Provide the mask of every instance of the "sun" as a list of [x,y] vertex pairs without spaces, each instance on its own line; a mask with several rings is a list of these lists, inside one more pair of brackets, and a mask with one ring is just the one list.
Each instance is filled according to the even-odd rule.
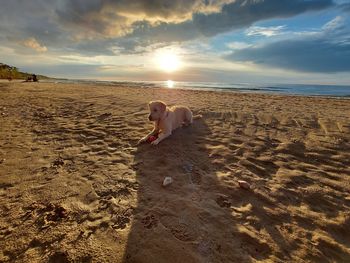
[[156,62],[158,65],[159,69],[169,73],[172,72],[177,71],[181,66],[181,62],[179,57],[176,53],[169,50],[170,51],[167,51],[159,52],[156,57]]
[[169,88],[173,88],[175,83],[173,82],[175,81],[169,80],[166,81],[166,86]]

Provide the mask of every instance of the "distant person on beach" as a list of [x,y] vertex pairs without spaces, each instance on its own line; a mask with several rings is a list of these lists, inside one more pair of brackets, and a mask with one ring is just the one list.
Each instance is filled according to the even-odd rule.
[[36,75],[34,74],[31,75],[33,76],[28,76],[26,80],[25,81],[25,82],[29,82],[33,81],[34,82],[38,82],[38,79]]

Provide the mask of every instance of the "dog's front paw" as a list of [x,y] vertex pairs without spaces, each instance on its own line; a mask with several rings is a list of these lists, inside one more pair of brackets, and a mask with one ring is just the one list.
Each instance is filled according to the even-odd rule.
[[152,145],[156,145],[161,141],[157,139],[151,142]]

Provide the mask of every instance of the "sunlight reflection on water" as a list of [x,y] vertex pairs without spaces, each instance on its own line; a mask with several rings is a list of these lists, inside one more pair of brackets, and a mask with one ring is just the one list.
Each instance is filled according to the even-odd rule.
[[173,88],[175,84],[175,82],[171,80],[167,80],[166,83],[167,87],[169,88]]

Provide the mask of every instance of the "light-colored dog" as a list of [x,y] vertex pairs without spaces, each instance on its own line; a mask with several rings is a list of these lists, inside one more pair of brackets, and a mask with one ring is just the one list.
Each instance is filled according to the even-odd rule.
[[172,131],[183,125],[188,125],[192,124],[193,120],[193,115],[191,111],[188,107],[182,106],[178,106],[168,107],[164,102],[160,101],[151,101],[149,104],[150,113],[149,116],[149,120],[154,122],[154,127],[152,131],[147,135],[140,140],[139,143],[145,142],[152,136],[158,134],[158,138],[151,143],[154,145],[156,145],[163,140],[172,134]]

